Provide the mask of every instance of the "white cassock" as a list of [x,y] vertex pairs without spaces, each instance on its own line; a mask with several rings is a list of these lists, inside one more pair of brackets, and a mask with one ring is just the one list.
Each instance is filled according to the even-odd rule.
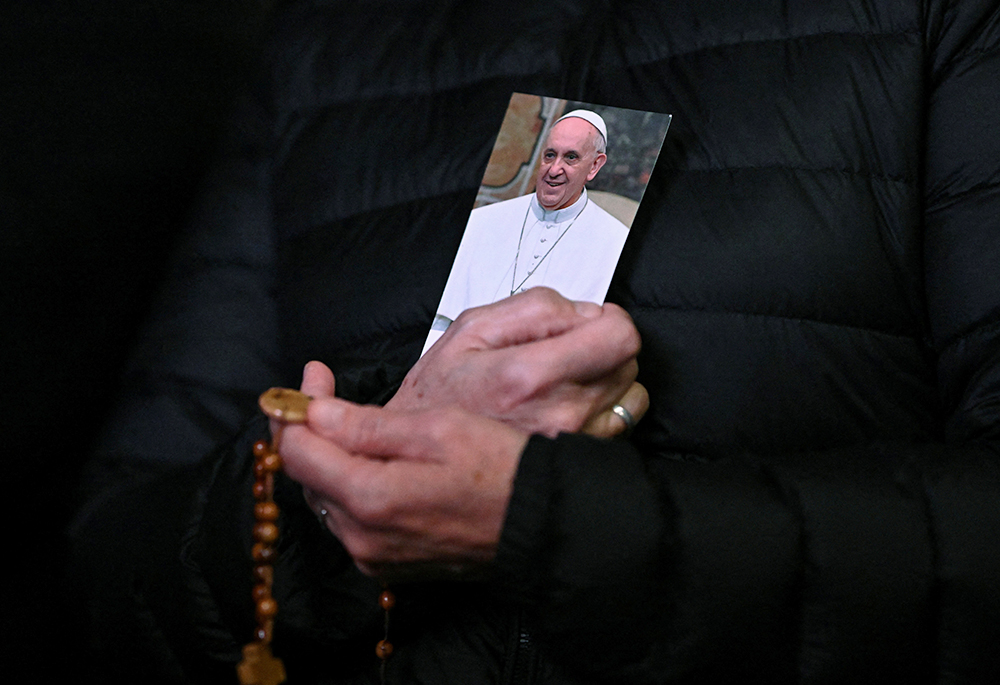
[[534,193],[481,207],[472,211],[439,305],[433,328],[424,347],[424,352],[440,337],[447,325],[466,309],[491,303],[535,286],[548,286],[569,299],[603,303],[629,229],[589,199],[585,188],[575,204],[560,210],[546,210],[541,207]]

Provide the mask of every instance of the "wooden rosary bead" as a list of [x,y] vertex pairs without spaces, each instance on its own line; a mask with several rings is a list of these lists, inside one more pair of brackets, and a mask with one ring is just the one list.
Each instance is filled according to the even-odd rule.
[[261,583],[255,585],[251,594],[255,605],[263,599],[269,598],[271,595],[271,588],[266,584]]
[[258,620],[264,620],[272,618],[276,615],[278,607],[277,608],[277,603],[272,597],[266,597],[256,603],[256,613]]
[[282,469],[282,461],[280,455],[276,453],[269,453],[260,459],[260,462],[265,471],[269,473],[274,473]]
[[381,594],[379,600],[380,605],[383,610],[388,611],[392,609],[395,605],[395,596],[390,590],[386,589]]
[[269,565],[259,564],[254,567],[253,572],[253,579],[260,584],[265,584],[269,586],[273,583],[273,567]]
[[271,522],[259,522],[255,524],[253,531],[253,538],[259,542],[271,545],[276,542],[279,536],[279,531],[278,526]]
[[255,461],[253,468],[255,477],[261,479],[269,474],[273,474],[281,469],[281,460],[279,456],[275,454],[269,454]]
[[265,440],[259,440],[254,443],[253,448],[253,453],[255,458],[259,458],[270,452],[271,448],[269,443]]
[[266,521],[273,522],[278,519],[280,512],[278,505],[272,501],[260,501],[255,504],[254,509],[254,517],[259,522]]
[[252,489],[254,498],[257,500],[267,500],[270,496],[270,492],[268,488],[268,484],[263,480],[258,480],[254,482]]
[[261,543],[257,543],[252,546],[251,555],[254,561],[258,563],[271,563],[274,559],[276,555],[276,549],[272,546]]
[[376,655],[379,659],[384,660],[390,656],[393,650],[393,646],[388,640],[380,640],[376,646]]
[[279,509],[277,504],[270,501],[263,501],[255,503],[254,512],[255,518],[259,521],[276,521],[279,515]]

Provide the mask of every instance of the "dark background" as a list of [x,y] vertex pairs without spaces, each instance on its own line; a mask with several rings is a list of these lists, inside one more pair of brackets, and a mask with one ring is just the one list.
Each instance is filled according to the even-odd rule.
[[[3,360],[0,406],[8,435],[2,480],[6,498],[5,590],[0,612],[0,680],[21,683],[65,681],[84,650],[86,632],[76,599],[66,592],[64,530],[77,504],[76,485],[83,462],[116,389],[116,379],[191,204],[234,95],[251,74],[274,3],[269,0],[56,0],[7,0],[0,4],[0,354]],[[68,680],[86,680],[80,672]]]

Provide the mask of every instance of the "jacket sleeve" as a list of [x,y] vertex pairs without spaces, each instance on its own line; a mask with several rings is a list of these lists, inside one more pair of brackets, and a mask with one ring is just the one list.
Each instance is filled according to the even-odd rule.
[[497,573],[508,592],[526,602],[552,658],[570,672],[598,674],[612,682],[991,682],[1000,668],[995,646],[1000,638],[1000,279],[1000,12],[995,1],[930,8],[927,36],[926,138],[923,175],[926,302],[939,383],[943,438],[939,444],[884,442],[815,453],[735,455],[709,462],[698,455],[642,454],[623,442],[608,444],[576,436],[532,440],[522,460],[497,559]]
[[261,389],[278,382],[276,306],[270,292],[274,254],[268,193],[272,127],[265,103],[248,96],[235,111],[215,167],[205,180],[203,197],[191,216],[189,229],[172,258],[170,270],[124,370],[119,396],[96,448],[87,487],[97,491],[123,473],[193,464],[232,436],[255,410],[255,400]]

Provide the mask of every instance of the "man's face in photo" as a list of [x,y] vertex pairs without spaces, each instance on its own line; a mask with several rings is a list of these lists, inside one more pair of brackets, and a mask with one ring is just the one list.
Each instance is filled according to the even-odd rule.
[[585,184],[594,178],[607,159],[605,154],[596,152],[595,143],[600,134],[593,125],[581,118],[571,117],[558,122],[550,131],[540,159],[540,166],[536,184],[536,196],[540,205],[547,210],[556,210],[569,206],[578,199]]

